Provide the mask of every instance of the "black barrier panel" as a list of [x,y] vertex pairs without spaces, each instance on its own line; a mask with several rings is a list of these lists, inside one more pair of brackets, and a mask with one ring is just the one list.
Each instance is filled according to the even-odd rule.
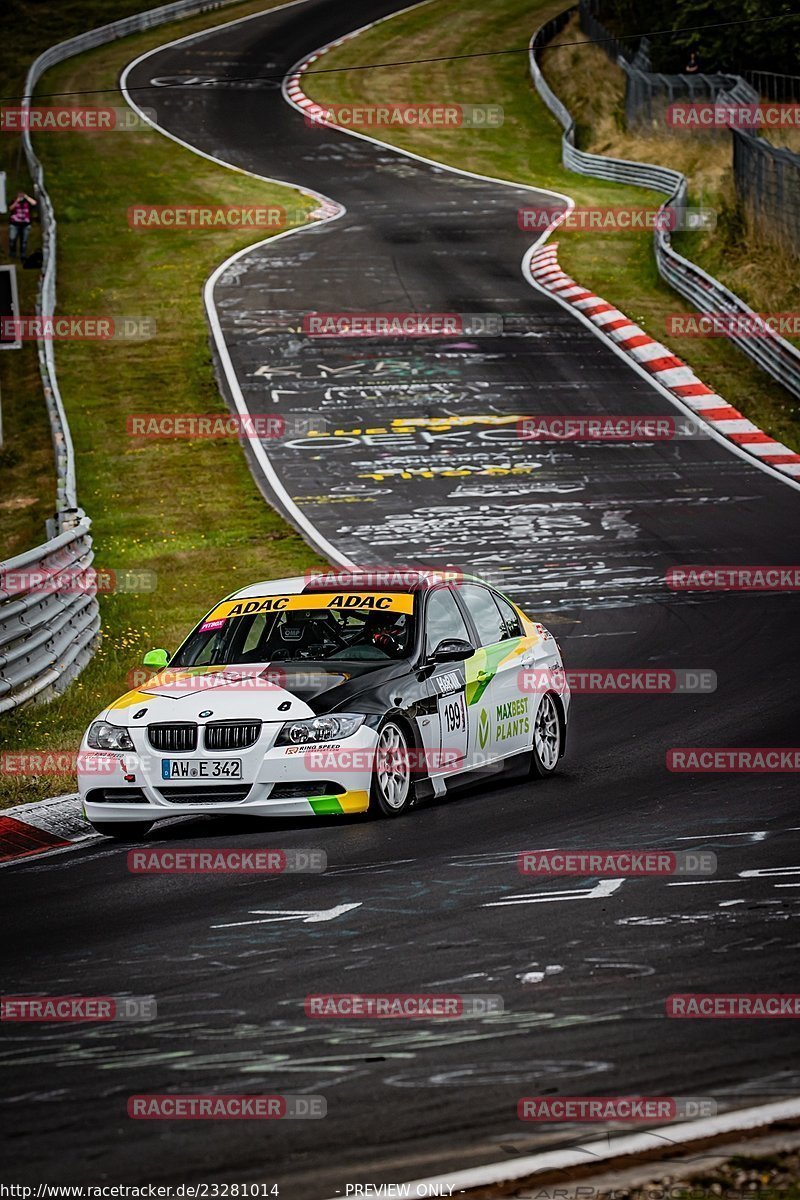
[[0,348],[18,348],[21,344],[18,338],[16,330],[10,324],[10,319],[19,317],[18,299],[15,266],[0,266]]

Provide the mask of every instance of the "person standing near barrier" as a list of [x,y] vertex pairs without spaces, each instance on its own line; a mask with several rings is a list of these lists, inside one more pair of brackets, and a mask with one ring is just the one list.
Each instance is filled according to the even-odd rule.
[[9,257],[13,260],[16,256],[16,249],[18,241],[20,246],[20,260],[24,262],[27,252],[27,247],[32,217],[32,207],[37,205],[36,200],[21,190],[15,198],[9,209]]

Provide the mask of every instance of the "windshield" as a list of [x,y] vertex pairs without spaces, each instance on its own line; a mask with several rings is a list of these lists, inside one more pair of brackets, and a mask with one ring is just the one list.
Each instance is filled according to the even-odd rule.
[[[326,661],[390,660],[407,657],[414,647],[414,624],[411,612],[377,610],[373,607],[320,607],[316,597],[311,606],[305,606],[306,596],[291,597],[291,606],[279,611],[259,611],[238,615],[216,616],[217,611],[230,610],[230,602],[220,605],[189,637],[170,663],[170,667],[181,667],[317,660]],[[403,596],[396,599],[411,609],[412,596]]]

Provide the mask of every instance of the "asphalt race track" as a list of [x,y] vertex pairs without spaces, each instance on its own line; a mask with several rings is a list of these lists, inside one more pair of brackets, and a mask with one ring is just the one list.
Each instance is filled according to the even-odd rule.
[[[395,1182],[585,1140],[586,1127],[522,1124],[515,1115],[521,1095],[632,1094],[712,1097],[723,1110],[797,1094],[796,1034],[791,1021],[676,1021],[665,1017],[665,998],[675,992],[792,992],[798,881],[800,850],[797,781],[793,774],[680,775],[665,768],[670,746],[788,747],[797,741],[796,685],[800,624],[791,596],[674,593],[663,582],[668,567],[688,563],[788,564],[800,562],[800,493],[703,435],[652,444],[553,446],[526,443],[487,417],[530,413],[678,415],[671,404],[562,309],[526,284],[518,265],[531,238],[517,229],[516,209],[536,200],[532,191],[465,178],[342,134],[308,127],[275,86],[139,92],[167,130],[227,162],[320,191],[346,207],[345,216],[247,253],[224,274],[215,292],[220,319],[249,411],[315,421],[317,435],[269,443],[269,456],[303,518],[357,563],[458,564],[485,575],[549,623],[570,666],[705,668],[718,673],[715,694],[632,697],[577,696],[563,773],[542,785],[492,781],[394,822],[333,819],[301,824],[206,819],[157,828],[146,840],[154,845],[322,848],[329,856],[326,874],[295,876],[131,876],[124,849],[105,842],[5,869],[5,992],[155,995],[156,1022],[6,1027],[2,1057],[7,1080],[5,1177],[20,1182],[275,1181],[289,1200],[332,1196],[348,1183]],[[400,5],[324,1],[266,14],[155,53],[134,68],[127,84],[147,88],[154,77],[281,74],[314,48]],[[561,847],[712,849],[720,865],[711,881],[628,879],[612,889],[593,879],[523,879],[514,860],[524,848]],[[291,332],[304,312],[329,310],[503,313],[506,331],[496,337],[322,341]],[[262,1122],[134,1122],[125,1115],[130,1094],[175,1092],[323,1094],[325,1120]],[[502,1016],[438,1022],[308,1020],[302,1003],[309,992],[484,992],[504,997]],[[325,922],[274,917],[357,905]],[[442,417],[481,418],[445,429]],[[387,435],[335,433],[381,427]]]

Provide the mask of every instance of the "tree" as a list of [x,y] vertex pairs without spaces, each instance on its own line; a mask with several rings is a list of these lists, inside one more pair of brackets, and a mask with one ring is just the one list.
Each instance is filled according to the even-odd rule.
[[[616,37],[662,30],[675,31],[650,38],[650,51],[653,70],[666,73],[682,73],[691,52],[696,51],[701,71],[739,74],[752,70],[770,71],[791,75],[800,73],[800,16],[792,0],[742,0],[734,7],[716,0],[639,0],[600,0],[598,15]],[[705,29],[691,28],[697,26],[711,26]],[[734,21],[751,23],[729,24]]]

